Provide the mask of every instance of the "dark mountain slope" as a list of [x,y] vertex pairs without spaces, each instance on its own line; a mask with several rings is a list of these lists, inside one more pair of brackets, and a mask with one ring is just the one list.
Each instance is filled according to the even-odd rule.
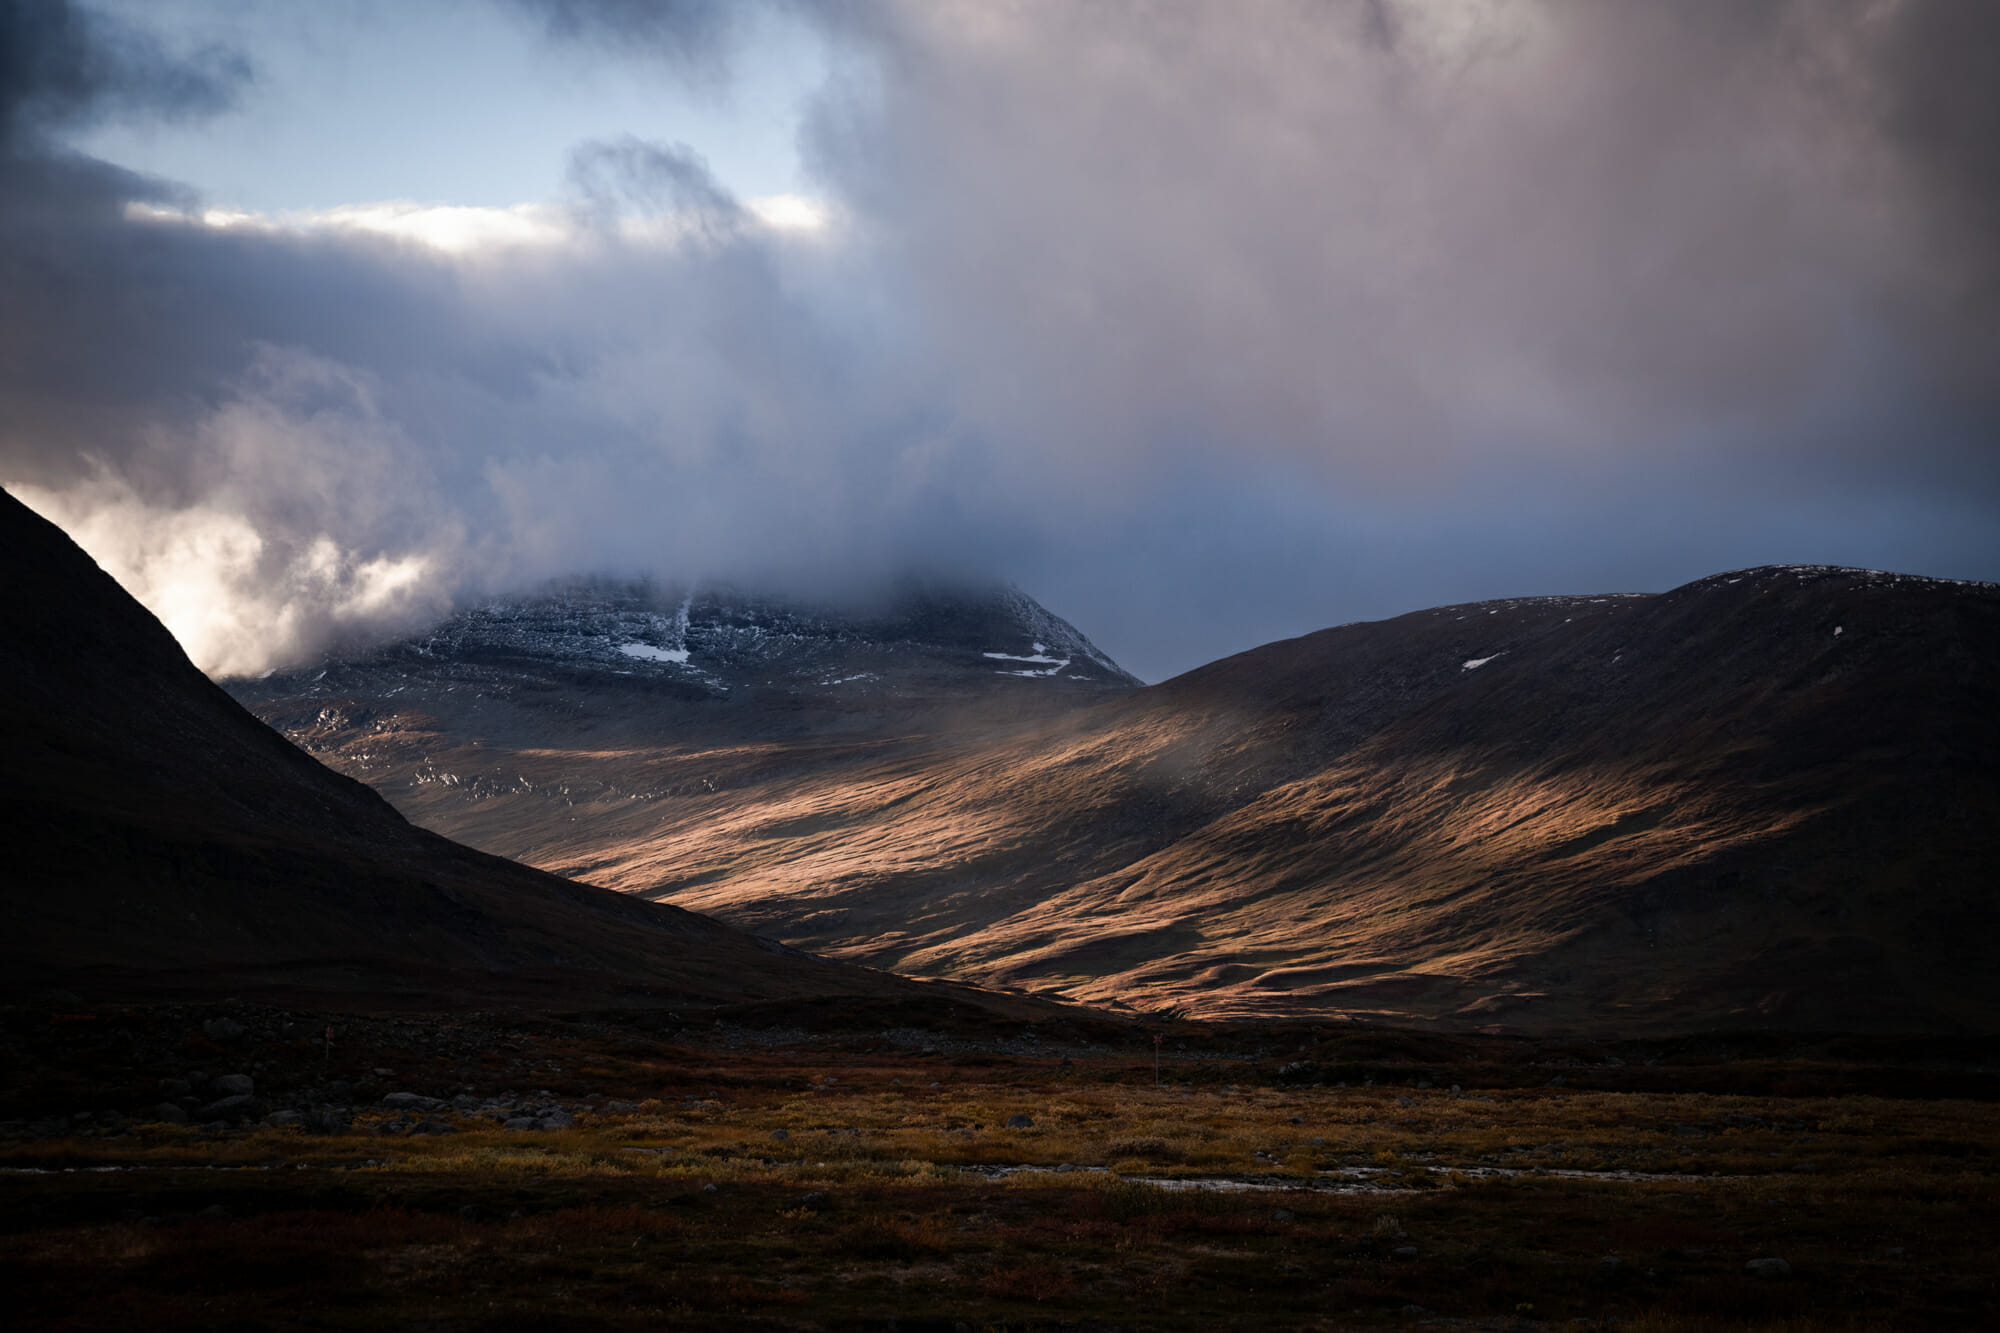
[[613,996],[732,1000],[819,993],[863,994],[907,989],[900,981],[767,946],[694,914],[582,885],[462,847],[410,825],[368,787],[328,771],[250,715],[194,668],[165,630],[55,528],[13,499],[0,494],[0,593],[6,608],[0,650],[0,828],[6,850],[0,965],[12,986],[87,985],[109,990],[335,990],[388,997],[576,1000]]
[[696,907],[805,946],[908,971],[959,975],[1212,1014],[1351,1012],[1537,1027],[1662,1028],[1717,1023],[1910,1030],[2000,1027],[1995,867],[2000,865],[2000,588],[1823,568],[1766,568],[1717,576],[1656,596],[1534,598],[1448,607],[1268,645],[1144,690],[1095,694],[1054,710],[874,715],[872,729],[743,710],[741,723],[688,726],[682,712],[594,695],[588,733],[537,723],[516,696],[434,710],[379,690],[309,714],[311,696],[258,705],[431,826],[568,873]]

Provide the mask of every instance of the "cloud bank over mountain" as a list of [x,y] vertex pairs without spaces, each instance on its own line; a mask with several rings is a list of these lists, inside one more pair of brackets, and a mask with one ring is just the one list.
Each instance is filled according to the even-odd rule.
[[[2000,102],[1977,57],[2000,33],[1984,7],[1936,3],[1725,3],[1615,8],[1544,0],[1451,3],[771,6],[827,46],[830,72],[799,127],[815,198],[739,200],[686,144],[622,136],[574,146],[564,196],[505,209],[358,200],[345,209],[249,216],[75,152],[68,139],[104,118],[184,123],[265,97],[254,52],[186,41],[64,4],[11,0],[0,101],[0,480],[74,533],[215,671],[248,672],[436,615],[458,598],[581,569],[645,570],[837,591],[911,569],[1015,578],[1148,678],[1319,624],[1485,595],[1665,586],[1725,566],[1801,559],[2000,577],[2000,265]],[[517,0],[494,11],[531,26],[555,60],[641,65],[651,77],[726,87],[748,29],[732,6]]]

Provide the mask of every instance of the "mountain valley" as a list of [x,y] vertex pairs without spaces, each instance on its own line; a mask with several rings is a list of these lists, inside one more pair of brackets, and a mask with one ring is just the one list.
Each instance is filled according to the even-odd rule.
[[[734,602],[628,589],[493,608],[376,655],[230,685],[241,701],[332,766],[368,782],[425,827],[564,875],[701,910],[801,948],[894,970],[1202,1017],[1353,1016],[1530,1031],[1670,1030],[1709,1025],[1877,1030],[1989,1030],[2000,1017],[2000,986],[1984,958],[1997,916],[1990,868],[2000,860],[2000,588],[1822,567],[1772,567],[1721,574],[1660,595],[1544,597],[1445,607],[1270,644],[1144,689],[1020,594],[930,594],[919,609],[859,622]],[[568,624],[569,630],[495,648],[492,625]]]

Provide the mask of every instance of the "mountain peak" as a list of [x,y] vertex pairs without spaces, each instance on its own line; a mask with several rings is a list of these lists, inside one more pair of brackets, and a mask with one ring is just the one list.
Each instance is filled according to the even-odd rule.
[[718,584],[683,585],[646,579],[575,577],[467,607],[426,632],[372,654],[339,658],[309,670],[281,674],[296,684],[355,669],[414,667],[541,673],[646,683],[685,699],[722,699],[750,691],[852,696],[886,693],[907,696],[993,692],[1031,681],[1045,692],[1122,690],[1140,684],[1072,626],[1011,585],[955,585],[909,581],[874,597],[816,602]]

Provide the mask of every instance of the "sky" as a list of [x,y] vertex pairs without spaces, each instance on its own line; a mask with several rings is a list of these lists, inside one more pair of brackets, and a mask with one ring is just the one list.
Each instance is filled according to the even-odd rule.
[[1567,0],[906,0],[334,0],[308,7],[268,0],[0,0],[0,483],[61,524],[217,674],[254,672],[419,627],[462,602],[581,572],[640,573],[833,596],[908,576],[1013,580],[1146,680],[1317,627],[1486,597],[1659,589],[1753,563],[1839,563],[1956,578],[2000,577],[2000,7],[1939,0],[1698,0],[1646,6]]

